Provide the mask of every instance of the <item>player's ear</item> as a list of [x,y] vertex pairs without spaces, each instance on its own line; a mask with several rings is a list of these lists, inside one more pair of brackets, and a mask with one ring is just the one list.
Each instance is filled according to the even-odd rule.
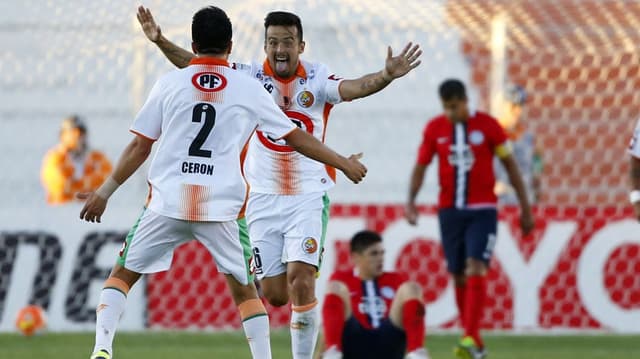
[[305,46],[306,43],[303,41],[300,42],[300,47],[299,54],[302,54],[304,52]]
[[191,44],[192,51],[194,54],[198,54],[198,51],[197,46],[193,41]]
[[227,55],[231,54],[233,45],[233,42],[231,41],[230,40],[228,48]]

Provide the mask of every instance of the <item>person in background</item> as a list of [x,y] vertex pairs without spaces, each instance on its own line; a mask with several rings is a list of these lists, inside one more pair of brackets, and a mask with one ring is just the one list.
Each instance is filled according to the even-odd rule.
[[74,200],[76,193],[94,191],[100,186],[112,171],[112,165],[108,158],[101,152],[90,148],[88,143],[87,128],[83,120],[76,114],[65,119],[62,123],[60,133],[60,142],[53,148],[49,150],[43,161],[41,172],[41,180],[46,193],[46,199],[48,203],[53,205],[66,203]]
[[[498,119],[512,145],[512,154],[520,170],[529,198],[530,203],[536,203],[540,195],[540,178],[543,169],[541,151],[536,147],[534,134],[528,131],[523,119],[524,106],[527,100],[527,93],[522,86],[513,84],[508,86],[506,91],[501,115]],[[517,194],[509,181],[509,176],[497,159],[494,163],[494,168],[496,175],[496,183],[494,190],[501,204],[512,205],[518,204]]]
[[485,306],[487,274],[497,237],[497,198],[494,192],[495,180],[493,164],[494,157],[498,157],[505,168],[520,204],[520,224],[523,235],[527,235],[533,228],[534,222],[525,187],[509,145],[507,135],[496,119],[485,113],[469,110],[465,85],[457,79],[448,79],[439,86],[439,93],[444,113],[432,119],[426,124],[415,164],[411,175],[408,199],[405,209],[405,217],[411,225],[417,224],[418,212],[415,200],[423,182],[425,171],[435,156],[438,160],[438,172],[440,188],[438,214],[442,244],[447,263],[447,268],[455,284],[456,301],[464,332],[455,350],[456,356],[461,359],[483,359],[488,354],[480,334],[480,325]]
[[398,272],[383,271],[384,249],[381,236],[376,232],[364,230],[355,234],[350,241],[350,251],[354,269],[334,272],[330,278],[322,310],[325,344],[326,350],[323,355],[322,359],[365,359],[374,358],[397,359],[408,359],[429,359],[429,355],[424,346],[425,330],[425,306],[423,298],[423,290],[419,284],[408,280],[407,276]]

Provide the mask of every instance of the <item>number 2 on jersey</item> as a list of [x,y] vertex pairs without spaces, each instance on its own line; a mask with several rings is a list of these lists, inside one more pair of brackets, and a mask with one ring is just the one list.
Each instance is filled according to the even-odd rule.
[[207,103],[199,103],[194,107],[192,115],[192,122],[198,123],[205,122],[189,147],[189,155],[193,156],[210,158],[213,153],[209,150],[205,150],[201,148],[206,141],[215,124],[216,111],[212,105]]

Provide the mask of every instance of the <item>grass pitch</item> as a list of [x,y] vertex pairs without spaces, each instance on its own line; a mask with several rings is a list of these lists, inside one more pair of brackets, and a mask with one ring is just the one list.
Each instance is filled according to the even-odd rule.
[[[490,359],[621,359],[640,358],[640,336],[607,335],[599,334],[577,336],[573,335],[536,336],[514,335],[489,335],[485,339]],[[171,332],[157,332],[131,333],[123,332],[116,335],[114,359],[250,359],[250,353],[244,337],[241,332],[217,333]],[[29,338],[16,334],[0,334],[0,359],[88,359],[93,345],[93,333],[47,333]],[[452,349],[458,337],[452,335],[438,335],[428,336],[427,345],[433,359],[453,359]],[[289,335],[287,331],[278,330],[272,333],[272,350],[274,359],[292,358],[289,349]]]

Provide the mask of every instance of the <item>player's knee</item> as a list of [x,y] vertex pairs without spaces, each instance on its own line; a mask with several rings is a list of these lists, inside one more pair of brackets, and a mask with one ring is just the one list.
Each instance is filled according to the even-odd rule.
[[326,294],[333,294],[341,296],[349,296],[349,291],[347,287],[344,283],[337,281],[331,281],[327,283],[326,290]]
[[263,293],[269,304],[275,307],[280,307],[285,305],[289,302],[289,298],[286,292],[277,291],[273,290],[268,291],[263,289]]
[[110,278],[116,278],[122,281],[127,284],[129,288],[133,287],[133,286],[141,276],[141,274],[127,269],[120,265],[116,265],[112,270],[110,274]]
[[485,275],[487,270],[487,266],[486,265],[483,261],[473,258],[468,258],[466,262],[466,267],[465,272],[466,276],[472,276]]
[[416,282],[410,281],[402,284],[398,289],[398,294],[408,299],[418,299],[422,300],[423,296],[423,290],[421,286]]
[[299,265],[293,270],[288,273],[288,283],[292,296],[299,299],[306,298],[315,298],[315,285],[316,277],[315,279],[316,268],[310,265]]

